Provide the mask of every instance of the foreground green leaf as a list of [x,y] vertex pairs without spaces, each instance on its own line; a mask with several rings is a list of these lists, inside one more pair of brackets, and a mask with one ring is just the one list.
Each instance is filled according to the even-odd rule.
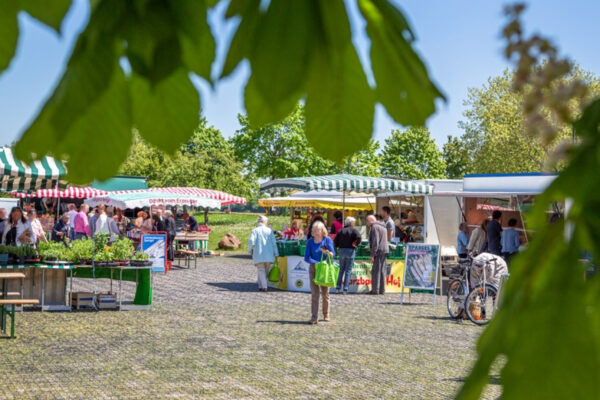
[[140,133],[146,141],[168,153],[174,152],[182,142],[189,138],[198,124],[200,108],[199,96],[184,70],[179,69],[170,76],[152,87],[148,81],[134,74],[132,78],[131,87],[133,111],[133,120]]
[[0,72],[7,68],[15,52],[17,44],[19,32],[17,17],[17,14],[19,10],[15,1],[0,1]]
[[406,20],[398,9],[387,1],[383,0],[359,0],[360,11],[367,21],[367,31],[371,39],[371,49],[370,53],[373,72],[375,78],[377,100],[383,104],[390,115],[397,122],[403,125],[423,125],[427,117],[435,112],[435,99],[444,97],[430,80],[426,68],[407,40],[412,34]]
[[229,49],[220,77],[221,79],[230,75],[244,58],[249,58],[251,52],[254,45],[253,39],[260,16],[259,8],[260,4],[260,0],[232,0],[226,12],[226,17],[230,18],[237,15],[243,16],[236,32],[230,44]]
[[369,85],[357,54],[351,42],[351,35],[343,1],[319,3],[320,33],[312,54],[311,72],[307,86],[306,111],[306,135],[310,143],[319,153],[338,163],[345,157],[367,146],[373,129],[373,117],[375,104],[373,92]]
[[71,5],[71,0],[21,0],[21,8],[36,19],[53,28],[56,32],[60,32],[61,23],[69,9]]
[[280,121],[290,115],[297,105],[297,98],[302,94],[299,92],[293,96],[278,103],[276,107],[270,106],[264,99],[260,91],[257,89],[254,74],[248,80],[244,93],[244,102],[249,120],[253,127],[260,127],[276,121]]
[[310,143],[321,155],[325,155],[336,162],[340,162],[346,155],[351,154],[365,147],[369,141],[373,127],[374,97],[371,89],[368,84],[357,55],[353,47],[349,45],[339,59],[330,59],[325,53],[315,57],[313,69],[308,86],[308,93],[306,103],[306,135]]
[[256,42],[250,58],[253,76],[257,89],[268,106],[275,110],[281,102],[299,101],[299,95],[305,83],[310,65],[311,47],[316,39],[314,34],[317,28],[314,23],[315,14],[313,1],[302,1],[272,0],[266,13],[259,21],[256,32]]
[[180,29],[179,38],[181,43],[183,63],[191,70],[197,74],[210,82],[211,80],[211,70],[212,62],[215,57],[215,42],[207,22],[206,3],[202,0],[178,0],[170,3],[171,8],[175,16],[176,23]]

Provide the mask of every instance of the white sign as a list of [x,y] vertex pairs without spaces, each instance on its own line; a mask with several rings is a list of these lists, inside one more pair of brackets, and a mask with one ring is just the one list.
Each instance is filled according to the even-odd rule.
[[309,264],[305,262],[303,257],[297,256],[287,256],[287,287],[289,291],[306,292],[311,292],[309,274]]

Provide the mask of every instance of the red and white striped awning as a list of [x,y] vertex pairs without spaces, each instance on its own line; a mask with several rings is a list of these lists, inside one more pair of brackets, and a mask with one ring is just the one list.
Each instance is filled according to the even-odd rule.
[[63,191],[63,197],[68,198],[89,198],[99,196],[105,196],[110,192],[89,187],[69,187]]
[[69,187],[63,191],[56,189],[40,189],[31,194],[23,193],[15,193],[15,197],[28,198],[26,197],[49,198],[90,198],[102,196],[106,196],[110,194],[125,194],[151,192],[157,192],[182,195],[188,195],[220,201],[222,205],[235,204],[246,204],[246,199],[242,197],[219,191],[192,187],[165,187],[135,190],[126,190],[109,192],[89,187]]
[[173,194],[196,196],[220,201],[222,205],[235,204],[246,204],[246,199],[242,197],[237,196],[227,193],[215,190],[204,189],[193,187],[157,187],[141,190],[134,190],[116,191],[111,193],[120,194],[138,193],[149,192],[159,192]]
[[58,189],[39,189],[33,193],[13,193],[14,197],[27,198],[76,198],[80,199],[85,198],[89,198],[97,196],[106,196],[109,192],[88,187],[69,187],[63,191]]

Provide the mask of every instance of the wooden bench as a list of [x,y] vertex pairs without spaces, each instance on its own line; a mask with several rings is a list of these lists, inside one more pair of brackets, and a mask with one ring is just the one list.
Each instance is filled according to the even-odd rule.
[[[8,315],[11,319],[10,338],[14,338],[15,334],[15,306],[20,305],[34,305],[39,304],[39,299],[0,299],[0,314],[2,334],[6,334],[6,316]],[[8,306],[11,306],[9,311]]]
[[[7,296],[19,296],[22,294],[19,292],[7,292]],[[4,297],[4,295],[0,290],[0,296],[3,297]]]

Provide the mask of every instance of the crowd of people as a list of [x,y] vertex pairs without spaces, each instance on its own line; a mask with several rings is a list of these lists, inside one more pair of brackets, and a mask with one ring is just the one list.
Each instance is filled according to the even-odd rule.
[[[342,221],[342,212],[335,212],[333,225],[328,229],[322,216],[314,215],[305,235],[307,239],[304,260],[309,266],[309,276],[311,292],[311,317],[308,324],[318,324],[319,303],[322,303],[323,321],[330,322],[330,295],[328,287],[318,285],[314,283],[316,265],[328,257],[335,257],[337,247],[339,254],[339,273],[337,278],[336,293],[345,295],[348,291],[357,247],[362,241],[361,235],[356,228],[356,218],[348,217]],[[391,217],[391,209],[385,205],[379,215],[370,215],[365,219],[370,231],[368,240],[370,249],[372,268],[372,289],[368,294],[381,295],[385,293],[386,276],[388,272],[386,264],[391,241],[395,232],[395,225]],[[267,273],[279,255],[274,233],[267,225],[267,217],[260,215],[256,228],[251,232],[248,247],[257,270],[259,291],[267,292]],[[303,236],[304,232],[298,223],[293,223],[288,233]]]
[[[173,243],[177,229],[174,213],[170,210],[157,209],[151,216],[146,210],[140,210],[134,219],[126,217],[123,210],[118,208],[112,209],[102,205],[96,206],[91,211],[89,205],[83,204],[77,208],[75,204],[69,204],[65,213],[60,216],[50,232],[46,233],[37,216],[36,210],[30,207],[27,212],[19,207],[12,208],[8,217],[6,209],[0,207],[0,231],[2,244],[19,246],[26,245],[34,245],[41,241],[48,241],[48,236],[51,241],[67,243],[74,240],[93,238],[96,233],[105,231],[109,236],[109,242],[113,242],[119,238],[128,237],[134,240],[139,240],[141,234],[148,232],[166,232],[168,243],[168,259],[172,261],[174,257]],[[184,230],[193,231],[198,231],[198,224],[195,218],[185,212],[182,217],[185,225]]]
[[469,232],[468,225],[464,222],[460,224],[457,239],[457,252],[460,258],[467,258],[469,255],[474,256],[485,252],[500,256],[508,263],[512,256],[518,252],[520,245],[519,233],[516,229],[517,224],[517,220],[513,218],[509,219],[507,228],[503,229],[501,224],[502,216],[502,212],[498,210],[494,210],[490,219],[483,219],[480,225],[475,228],[469,237]]

